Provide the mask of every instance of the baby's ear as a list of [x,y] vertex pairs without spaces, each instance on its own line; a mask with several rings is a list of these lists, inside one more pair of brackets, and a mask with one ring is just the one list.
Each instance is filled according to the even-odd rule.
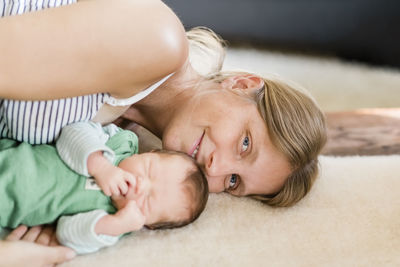
[[261,88],[264,86],[264,80],[258,76],[249,74],[244,74],[246,75],[238,75],[229,77],[222,81],[221,84],[222,88],[227,89],[236,89],[242,90],[246,93],[250,95],[254,94],[256,92]]

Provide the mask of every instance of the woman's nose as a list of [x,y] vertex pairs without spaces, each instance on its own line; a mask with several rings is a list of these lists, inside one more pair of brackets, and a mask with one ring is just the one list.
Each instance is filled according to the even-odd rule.
[[206,163],[205,164],[205,171],[208,176],[214,176],[212,177],[221,176],[225,176],[229,174],[231,170],[234,163],[230,158],[221,154],[217,154],[216,152],[212,152],[207,159]]
[[225,178],[231,174],[232,170],[232,165],[235,164],[228,159],[230,158],[225,158],[215,153],[211,153],[206,162],[205,167],[205,171],[209,187],[209,191],[214,193],[217,192],[221,192],[225,190]]

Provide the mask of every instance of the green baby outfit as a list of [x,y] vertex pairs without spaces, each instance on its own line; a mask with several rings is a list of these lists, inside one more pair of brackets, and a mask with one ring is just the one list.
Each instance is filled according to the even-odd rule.
[[[109,197],[105,196],[102,191],[90,189],[90,179],[71,170],[60,158],[55,147],[51,145],[32,145],[25,143],[21,143],[3,138],[0,142],[0,226],[14,228],[21,224],[30,226],[55,222],[62,215],[70,215],[97,209],[101,209],[113,214],[116,210],[113,206]],[[105,145],[115,152],[113,165],[118,165],[122,160],[138,152],[138,143],[137,136],[129,131],[119,131],[108,139]]]

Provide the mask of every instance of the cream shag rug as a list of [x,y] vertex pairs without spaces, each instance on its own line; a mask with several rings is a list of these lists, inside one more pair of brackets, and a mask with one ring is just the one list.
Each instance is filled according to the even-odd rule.
[[[181,229],[158,231],[143,230],[122,239],[117,245],[93,254],[79,257],[62,266],[198,266],[400,266],[400,155],[388,156],[360,157],[321,157],[321,174],[309,195],[294,207],[274,209],[249,199],[241,199],[222,194],[212,194],[205,211],[195,223]],[[373,67],[354,63],[346,63],[333,58],[323,58],[246,49],[230,49],[224,69],[242,68],[262,74],[274,73],[297,82],[307,88],[326,111],[373,107],[400,107],[400,74],[398,70]]]

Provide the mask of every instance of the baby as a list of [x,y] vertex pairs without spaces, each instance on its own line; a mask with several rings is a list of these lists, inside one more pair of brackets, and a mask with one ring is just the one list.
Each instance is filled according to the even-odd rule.
[[208,196],[207,182],[203,174],[192,158],[180,152],[160,151],[138,154],[137,137],[133,132],[121,129],[112,124],[102,128],[99,124],[88,122],[81,122],[65,127],[55,147],[50,145],[32,145],[7,139],[0,139],[0,227],[15,228],[21,223],[29,226],[57,222],[57,237],[61,244],[71,247],[80,254],[93,252],[103,247],[113,245],[121,235],[140,229],[144,226],[150,229],[155,229],[181,227],[195,220],[204,209]]

